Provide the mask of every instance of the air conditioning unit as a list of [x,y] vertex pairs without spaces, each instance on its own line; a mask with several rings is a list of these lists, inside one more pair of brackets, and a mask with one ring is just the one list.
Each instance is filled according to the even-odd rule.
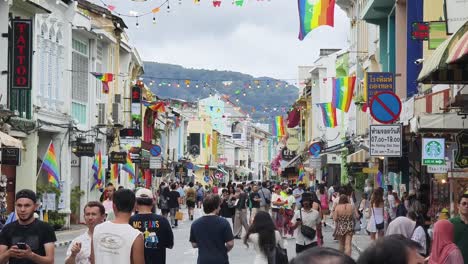
[[115,94],[114,97],[114,103],[121,104],[122,102],[122,95],[120,94]]
[[97,121],[97,125],[100,126],[106,126],[107,121],[106,118],[106,104],[104,103],[98,103],[97,106],[98,110]]
[[112,117],[114,124],[114,126],[123,126],[122,114],[122,110],[121,105],[120,103],[113,103],[112,106]]

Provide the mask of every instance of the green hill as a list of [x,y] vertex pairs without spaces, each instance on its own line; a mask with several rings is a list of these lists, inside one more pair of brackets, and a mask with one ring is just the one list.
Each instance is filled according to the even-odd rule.
[[144,62],[145,74],[143,75],[144,81],[158,97],[165,98],[177,98],[189,101],[196,101],[215,93],[228,95],[231,101],[239,105],[255,119],[263,121],[267,118],[285,113],[285,112],[297,98],[298,92],[298,88],[283,81],[268,77],[260,77],[256,78],[250,75],[238,72],[185,68],[179,65],[168,64],[153,62]]

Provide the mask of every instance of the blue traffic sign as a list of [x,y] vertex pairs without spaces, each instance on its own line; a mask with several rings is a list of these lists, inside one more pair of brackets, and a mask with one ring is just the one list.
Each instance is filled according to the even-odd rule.
[[186,164],[186,168],[190,170],[193,170],[193,166],[194,168],[193,163],[189,162],[187,163]]
[[310,155],[313,155],[314,157],[318,157],[320,153],[322,148],[321,147],[320,142],[316,142],[312,143],[309,147],[309,151]]
[[209,176],[205,176],[204,179],[205,182],[208,183],[210,182],[210,177]]
[[373,118],[377,121],[384,124],[390,124],[394,122],[399,118],[402,108],[401,100],[395,93],[391,92],[382,92],[377,94],[371,99],[370,104],[370,113]]
[[151,147],[150,152],[151,155],[156,157],[160,155],[162,151],[161,147],[158,145],[153,145],[155,146]]

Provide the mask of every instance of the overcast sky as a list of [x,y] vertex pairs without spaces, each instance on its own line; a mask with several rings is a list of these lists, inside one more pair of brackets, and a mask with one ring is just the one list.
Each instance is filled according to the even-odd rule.
[[[335,9],[335,28],[324,26],[311,32],[302,42],[297,39],[299,28],[297,6],[297,0],[244,0],[244,7],[238,7],[232,4],[232,0],[223,0],[220,8],[213,7],[211,0],[201,0],[200,5],[195,5],[193,0],[183,0],[181,5],[177,0],[171,0],[169,14],[165,4],[156,15],[156,24],[152,24],[152,15],[147,16],[139,19],[139,28],[136,28],[136,20],[132,18],[124,18],[128,28],[128,33],[132,43],[138,50],[143,60],[177,64],[187,67],[238,71],[259,77],[266,76],[282,79],[292,79],[297,78],[297,65],[311,65],[317,57],[320,48],[343,48],[348,45],[349,33],[349,24],[345,13],[337,5]],[[106,3],[116,5],[115,11],[126,15],[131,11],[143,13],[148,11],[164,2],[163,0],[155,0],[144,2],[136,2],[117,0],[102,0]],[[93,1],[99,4],[98,0]]]

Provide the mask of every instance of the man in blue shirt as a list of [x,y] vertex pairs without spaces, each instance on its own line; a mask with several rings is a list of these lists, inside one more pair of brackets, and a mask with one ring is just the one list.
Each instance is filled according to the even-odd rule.
[[231,227],[227,220],[218,216],[220,208],[221,200],[219,196],[215,194],[208,194],[203,201],[203,208],[206,215],[203,216],[192,223],[190,233],[190,238],[189,240],[194,248],[198,248],[198,257],[197,264],[229,264],[228,253],[234,246],[234,239]]
[[299,208],[297,209],[301,208],[302,195],[304,192],[304,184],[302,183],[301,182],[298,186],[298,188],[294,189],[293,193],[293,197],[294,195],[296,202],[296,206]]

